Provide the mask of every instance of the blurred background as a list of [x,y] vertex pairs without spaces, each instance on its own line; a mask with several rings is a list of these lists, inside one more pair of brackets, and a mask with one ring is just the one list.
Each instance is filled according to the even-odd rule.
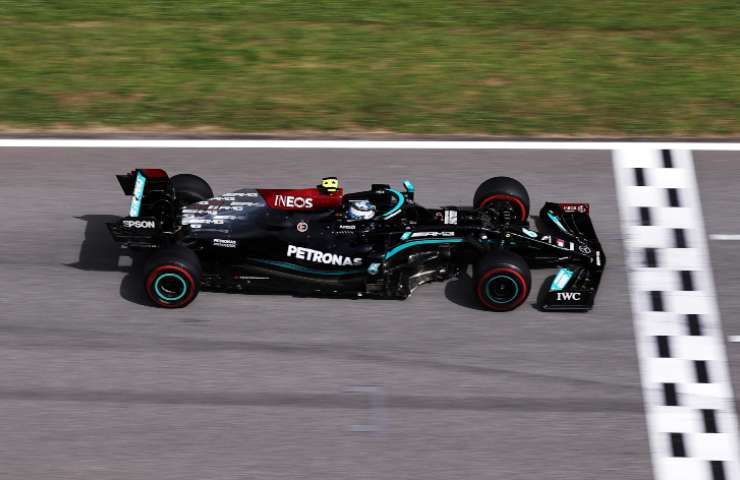
[[349,132],[522,135],[613,136],[699,136],[736,135],[740,129],[740,4],[732,0],[677,0],[672,2],[559,0],[472,0],[380,1],[180,0],[174,1],[0,0],[0,129],[10,133],[27,130],[61,130],[229,133],[234,132]]

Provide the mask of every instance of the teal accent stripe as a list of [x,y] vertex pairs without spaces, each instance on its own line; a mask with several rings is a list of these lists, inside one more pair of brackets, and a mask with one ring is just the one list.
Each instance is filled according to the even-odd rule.
[[401,237],[401,240],[407,240],[412,234],[412,232],[408,231],[404,233],[403,233]]
[[[155,291],[158,296],[162,299],[166,301],[175,301],[179,300],[186,294],[187,290],[187,285],[184,279],[180,275],[173,273],[166,273],[159,276],[156,280],[154,286]],[[168,277],[172,277],[176,278],[181,282],[182,286],[182,291],[178,296],[170,297],[161,292],[159,287],[159,283],[162,279]]]
[[137,176],[136,178],[135,185],[132,197],[132,201],[129,213],[129,217],[138,217],[140,210],[145,187],[146,179],[141,173],[142,172],[137,172]]
[[554,215],[551,211],[548,211],[547,214],[550,219],[565,233],[569,235],[571,235],[565,228],[560,221],[558,217]]
[[[518,296],[519,292],[519,288],[517,282],[512,278],[507,275],[497,275],[487,281],[485,287],[486,291],[486,295],[492,302],[500,304],[506,304],[514,300]],[[491,282],[499,278],[503,278],[509,280],[515,287],[515,292],[513,296],[508,299],[504,300],[498,300],[492,297],[490,293],[490,286]]]
[[387,260],[399,252],[403,250],[417,245],[428,244],[459,243],[465,241],[461,238],[447,238],[445,239],[439,239],[417,240],[398,245],[394,247],[386,253],[385,258]]
[[324,271],[305,267],[287,262],[268,260],[264,259],[250,258],[249,260],[266,265],[275,266],[309,274],[327,276],[342,276],[363,273],[365,269],[357,269],[341,271]]
[[388,218],[400,209],[405,201],[403,194],[395,189],[389,188],[388,190],[396,195],[398,199],[397,203],[387,212],[382,215],[383,218]]
[[557,274],[553,280],[550,287],[550,292],[561,291],[570,280],[574,273],[574,272],[564,267],[559,270]]

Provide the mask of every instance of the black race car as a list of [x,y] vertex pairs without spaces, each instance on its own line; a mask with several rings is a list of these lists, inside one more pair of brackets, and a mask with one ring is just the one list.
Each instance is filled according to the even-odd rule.
[[145,268],[145,288],[152,302],[161,307],[184,307],[194,300],[201,288],[253,292],[285,292],[306,295],[330,295],[404,299],[420,285],[465,274],[472,264],[474,289],[482,305],[493,311],[509,311],[524,303],[531,290],[530,268],[558,268],[557,273],[546,280],[535,305],[544,310],[586,311],[592,308],[606,259],[590,220],[588,203],[546,203],[535,220],[539,227],[530,226],[528,193],[521,183],[509,177],[493,177],[482,183],[475,193],[471,207],[424,208],[414,202],[414,186],[406,179],[403,190],[376,183],[367,191],[345,194],[334,177],[326,177],[317,187],[300,189],[243,189],[215,196],[206,181],[188,173],[170,177],[162,169],[139,169],[117,177],[125,194],[133,196],[129,216],[107,225],[114,239],[132,249],[151,249]]

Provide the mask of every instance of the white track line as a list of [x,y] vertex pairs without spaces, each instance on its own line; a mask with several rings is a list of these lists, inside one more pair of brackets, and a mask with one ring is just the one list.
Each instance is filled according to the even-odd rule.
[[740,336],[729,336],[728,339],[729,342],[740,342]]
[[725,241],[740,241],[740,234],[713,234],[708,237],[712,240]]
[[62,138],[0,138],[0,148],[131,148],[246,149],[400,149],[447,150],[514,150],[518,149],[541,150],[622,150],[667,149],[721,151],[740,151],[740,143],[660,142],[624,142],[596,141],[592,142],[560,141],[458,141],[350,140],[287,140],[169,139],[84,139]]
[[702,217],[699,193],[690,150],[666,152],[644,148],[614,151],[614,168],[623,233],[636,339],[655,480],[739,480],[740,476],[737,423],[733,394]]

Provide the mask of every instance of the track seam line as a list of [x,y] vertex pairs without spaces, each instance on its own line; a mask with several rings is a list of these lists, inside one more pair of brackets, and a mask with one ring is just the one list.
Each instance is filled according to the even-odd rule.
[[[510,150],[522,149],[535,150],[636,150],[654,149],[663,151],[682,150],[726,151],[740,151],[740,143],[703,142],[655,142],[581,141],[474,141],[467,140],[453,141],[418,140],[240,140],[194,139],[101,139],[47,138],[0,138],[0,148],[136,148],[243,149],[397,149],[402,150],[413,149],[440,150]],[[667,165],[670,159],[665,158],[662,165]]]
[[713,281],[698,189],[691,151],[661,149],[641,148],[613,151],[613,164],[624,240],[625,256],[653,469],[655,480],[740,480],[737,418],[715,289]]

